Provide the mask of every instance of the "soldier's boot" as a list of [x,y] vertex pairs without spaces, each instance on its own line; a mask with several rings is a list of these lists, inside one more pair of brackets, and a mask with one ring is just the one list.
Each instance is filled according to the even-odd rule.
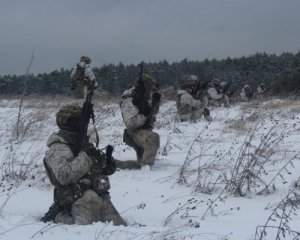
[[119,160],[115,160],[116,166],[116,168],[121,169],[141,169],[141,163],[137,161],[133,160],[127,160],[123,161]]
[[147,147],[145,147],[142,159],[140,160],[142,166],[147,165],[153,166],[155,161],[156,155],[160,145],[160,139],[158,134],[153,132],[148,138],[147,141]]
[[66,212],[62,211],[58,213],[55,218],[54,222],[57,223],[66,224],[71,225],[69,224],[74,224],[74,220],[70,214]]
[[125,220],[121,217],[119,213],[114,206],[111,201],[109,196],[107,196],[102,198],[103,202],[103,204],[101,208],[101,221],[103,222],[107,222],[112,221],[114,226],[121,226],[119,225],[127,226],[127,224]]
[[137,156],[137,159],[140,163],[141,158],[142,159],[144,151],[144,149],[138,146],[132,139],[129,135],[127,129],[125,129],[123,135],[123,142],[127,144],[127,145],[132,147],[135,151]]

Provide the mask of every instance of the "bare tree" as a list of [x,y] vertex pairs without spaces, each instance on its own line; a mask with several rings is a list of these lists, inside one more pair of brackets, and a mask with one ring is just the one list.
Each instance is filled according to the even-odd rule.
[[18,115],[16,125],[16,136],[18,140],[20,133],[20,129],[21,113],[24,99],[26,94],[27,88],[27,83],[30,76],[29,73],[34,57],[34,50],[32,50],[32,52],[30,60],[28,65],[26,71],[24,82],[24,89],[21,98],[18,111]]

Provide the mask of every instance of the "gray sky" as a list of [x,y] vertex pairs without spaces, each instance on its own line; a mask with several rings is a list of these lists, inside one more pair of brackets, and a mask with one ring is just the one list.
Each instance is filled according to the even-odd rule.
[[24,74],[28,65],[32,50],[34,49],[34,60],[31,69],[32,73],[47,72],[63,67],[70,68],[79,60],[80,55],[87,55],[91,57],[93,66],[100,66],[105,63],[137,63],[141,61],[157,61],[166,59],[171,62],[180,60],[184,58],[201,60],[214,57],[218,59],[229,57],[238,57],[264,51],[268,53],[296,52],[300,51],[300,0],[294,0],[0,0],[0,75],[9,74]]

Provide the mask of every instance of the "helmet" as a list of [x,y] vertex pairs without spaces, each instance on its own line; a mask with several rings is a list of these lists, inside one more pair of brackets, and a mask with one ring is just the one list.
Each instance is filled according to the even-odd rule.
[[244,84],[244,89],[250,89],[250,87],[247,83],[245,86]]
[[79,129],[80,121],[81,114],[82,108],[77,105],[65,105],[60,108],[56,115],[56,122],[59,128],[62,129],[72,131],[76,131]]
[[220,87],[224,87],[223,88],[227,86],[227,82],[223,81],[221,82],[220,83]]
[[86,64],[90,64],[91,63],[91,59],[87,56],[83,56],[80,58],[80,62],[85,62]]
[[[153,91],[158,90],[158,85],[154,79],[150,76],[147,74],[143,74],[142,78],[144,86],[146,91],[149,92]],[[140,81],[138,77],[135,81],[135,87],[136,89],[140,88]]]
[[195,75],[190,75],[188,79],[189,80],[191,80],[198,81],[198,77]]
[[188,81],[183,81],[180,87],[181,89],[186,91],[190,93],[196,88],[199,83],[197,80],[186,80]]
[[212,80],[212,85],[220,85],[220,80],[216,78]]

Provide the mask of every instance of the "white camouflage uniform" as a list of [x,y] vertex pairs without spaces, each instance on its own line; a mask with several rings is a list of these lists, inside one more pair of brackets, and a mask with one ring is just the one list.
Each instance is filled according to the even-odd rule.
[[216,106],[222,106],[223,103],[225,107],[229,107],[229,98],[226,94],[220,93],[219,94],[217,90],[214,86],[210,86],[207,91],[209,98],[209,105]]
[[[160,139],[158,134],[152,131],[152,129],[142,129],[148,118],[144,115],[139,113],[139,109],[132,103],[132,95],[134,88],[130,89],[125,91],[122,96],[122,101],[120,105],[121,110],[124,123],[127,129],[128,134],[135,144],[144,150],[143,155],[141,159],[136,159],[143,165],[148,165],[152,166],[154,164],[157,152],[160,146]],[[155,117],[156,112],[153,116]]]
[[[177,93],[177,99],[176,104],[177,108],[177,112],[181,121],[189,121],[196,120],[201,118],[203,114],[203,109],[207,106],[207,102],[203,103],[199,100],[194,99],[187,91],[183,90],[178,90]],[[211,121],[210,115],[208,119],[206,116],[206,120]]]
[[[94,74],[91,67],[90,68],[90,64],[88,64],[85,62],[82,61],[78,63],[80,67],[84,68],[84,78],[88,80],[86,81],[92,82],[94,85],[94,87],[98,87],[98,82],[97,82]],[[85,84],[82,90],[80,88],[80,91],[83,91],[83,97],[85,100],[87,93],[87,85]],[[73,69],[70,76],[72,80],[74,77],[76,72],[77,66],[76,64]]]
[[[74,156],[69,144],[66,140],[57,133],[53,133],[49,138],[47,144],[49,148],[44,159],[47,171],[51,172],[62,187],[78,183],[84,183],[88,186],[90,184],[90,180],[84,177],[91,169],[93,162],[91,158],[83,151],[80,152],[77,157]],[[104,222],[108,221],[112,221],[114,225],[126,225],[126,222],[122,219],[110,200],[109,195],[99,196],[93,189],[89,189],[84,191],[82,196],[79,198],[72,204],[70,213],[65,212],[63,211],[58,213],[55,218],[55,223],[74,224],[90,224],[94,222],[100,221]],[[109,178],[104,174],[101,182],[106,189],[104,190],[109,190]]]
[[[240,93],[240,97],[242,101],[247,102],[249,101],[252,96],[253,98],[253,93],[251,89],[250,90],[250,86],[247,85],[243,87]],[[249,87],[246,87],[247,86]]]

